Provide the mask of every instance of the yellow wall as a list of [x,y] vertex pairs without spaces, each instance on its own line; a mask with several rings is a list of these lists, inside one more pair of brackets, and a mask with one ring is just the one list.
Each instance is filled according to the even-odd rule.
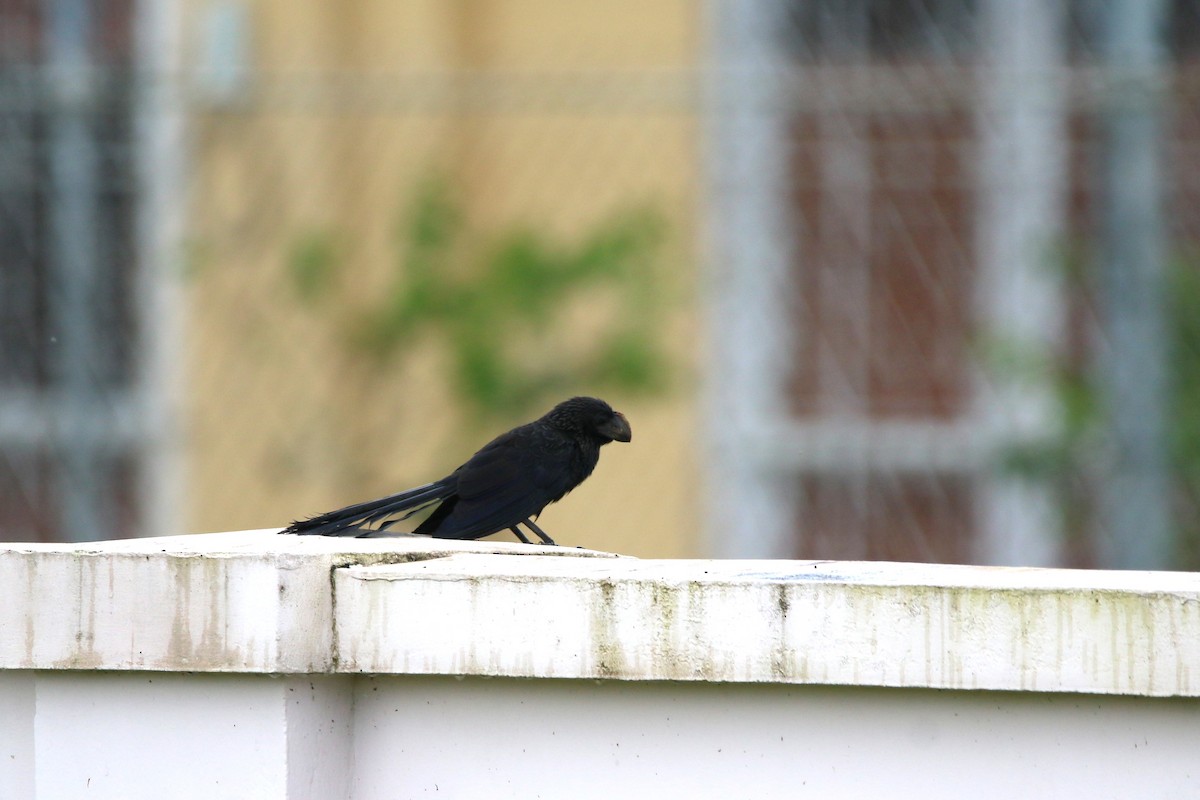
[[[353,277],[360,300],[377,293],[395,257],[396,218],[416,183],[434,166],[449,174],[464,194],[471,220],[486,230],[524,221],[569,238],[623,205],[652,202],[670,217],[670,239],[664,255],[673,300],[666,325],[681,374],[669,396],[635,401],[609,397],[632,420],[634,442],[606,447],[594,477],[543,517],[543,527],[562,542],[649,556],[696,555],[699,517],[694,378],[695,346],[693,222],[697,179],[696,119],[675,101],[626,101],[655,94],[691,67],[696,53],[697,4],[532,0],[303,2],[262,0],[249,6],[256,78],[241,105],[200,109],[193,130],[194,180],[188,395],[189,528],[207,530],[282,525],[288,520],[441,477],[498,430],[457,432],[440,349],[431,343],[380,381],[366,377],[367,362],[349,359],[327,314],[302,305],[286,278],[286,253],[299,235],[319,229],[336,232],[338,257]],[[445,90],[414,104],[413,96],[459,69],[490,76],[511,100],[497,111]],[[196,1],[188,20],[199,31],[208,5]],[[335,77],[341,89],[314,92]]]

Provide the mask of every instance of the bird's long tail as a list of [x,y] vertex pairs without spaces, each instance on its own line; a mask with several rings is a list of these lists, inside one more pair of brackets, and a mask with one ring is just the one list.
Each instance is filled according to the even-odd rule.
[[[443,480],[381,498],[352,505],[303,520],[294,521],[280,533],[311,535],[342,536],[362,536],[371,533],[369,526],[402,512],[408,512],[394,521],[405,519],[425,507],[453,495],[454,491],[449,481]],[[386,527],[390,521],[381,526]]]

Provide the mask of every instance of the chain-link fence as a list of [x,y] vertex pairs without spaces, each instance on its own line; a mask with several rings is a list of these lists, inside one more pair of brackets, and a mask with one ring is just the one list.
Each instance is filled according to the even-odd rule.
[[549,517],[585,543],[639,553],[1176,566],[1198,562],[1200,287],[1195,264],[1200,3],[1108,0],[720,0],[591,8],[519,0],[449,7],[213,2],[184,13],[174,4],[5,0],[0,13],[0,534],[7,539],[59,539],[268,525],[435,478],[492,434],[579,390],[633,409],[634,444],[607,450],[595,478]]
[[[713,111],[715,129],[734,143],[757,134],[759,161],[715,163],[736,198],[725,207],[769,197],[723,239],[724,256],[753,249],[773,276],[758,283],[727,273],[744,292],[719,308],[726,319],[750,307],[725,358],[731,362],[756,342],[761,361],[725,399],[762,428],[724,440],[728,509],[749,496],[762,549],[822,557],[1166,566],[1196,563],[1190,388],[1198,354],[1190,333],[1195,240],[1194,179],[1197,7],[1195,3],[1029,2],[810,2],[756,5],[758,17],[730,8],[718,40],[730,43],[725,63],[769,86],[755,99],[734,79],[722,97],[742,118],[722,132],[722,110]],[[738,401],[744,386],[776,402]],[[764,180],[764,161],[787,173]]]

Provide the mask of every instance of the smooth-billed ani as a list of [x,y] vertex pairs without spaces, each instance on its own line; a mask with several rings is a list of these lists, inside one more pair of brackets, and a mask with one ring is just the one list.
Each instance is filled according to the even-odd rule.
[[626,418],[602,400],[589,397],[574,397],[558,404],[541,418],[516,428],[492,440],[455,471],[441,480],[382,498],[353,505],[290,524],[282,533],[336,536],[369,536],[409,517],[436,502],[438,506],[413,532],[439,538],[476,539],[507,529],[525,543],[530,542],[517,525],[524,524],[546,544],[556,544],[533,521],[549,503],[556,502],[586,479],[597,465],[601,446],[611,441],[630,442],[632,432]]

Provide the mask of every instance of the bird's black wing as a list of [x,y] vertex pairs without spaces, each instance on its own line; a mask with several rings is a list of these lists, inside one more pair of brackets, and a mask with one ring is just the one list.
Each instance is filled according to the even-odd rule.
[[509,528],[540,513],[547,504],[556,500],[572,488],[570,467],[576,456],[574,443],[570,438],[532,422],[498,437],[478,452],[453,475],[457,481],[457,499],[452,509],[430,534],[447,538],[476,538]]

